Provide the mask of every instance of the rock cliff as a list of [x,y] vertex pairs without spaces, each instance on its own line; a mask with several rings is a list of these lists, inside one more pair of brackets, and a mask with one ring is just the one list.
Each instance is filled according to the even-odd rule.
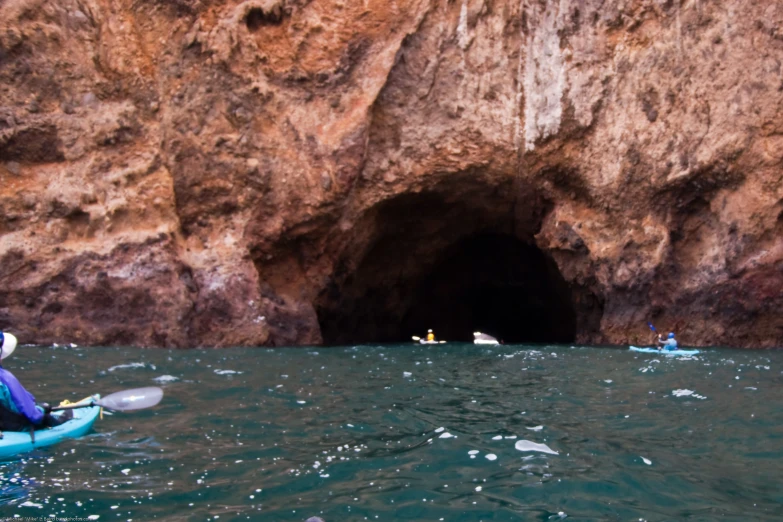
[[774,0],[173,0],[5,0],[0,6],[0,322],[24,342],[164,346],[291,345],[405,340],[429,326],[444,336],[469,340],[475,327],[511,341],[622,343],[650,341],[646,322],[677,331],[684,345],[783,346],[783,4]]

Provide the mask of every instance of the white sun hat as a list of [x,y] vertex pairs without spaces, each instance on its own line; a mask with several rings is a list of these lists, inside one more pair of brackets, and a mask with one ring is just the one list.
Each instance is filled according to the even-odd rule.
[[14,351],[16,347],[17,343],[17,339],[13,334],[7,333],[2,333],[3,342],[2,343],[2,348],[0,351],[0,359],[4,359],[11,355]]

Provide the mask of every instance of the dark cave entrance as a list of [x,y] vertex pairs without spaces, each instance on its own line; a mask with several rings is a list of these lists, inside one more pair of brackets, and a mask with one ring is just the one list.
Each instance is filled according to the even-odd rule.
[[552,261],[546,258],[540,250],[509,236],[481,235],[461,241],[444,254],[443,258],[416,288],[412,302],[400,325],[402,339],[411,337],[407,332],[422,334],[432,327],[439,338],[458,341],[472,341],[474,331],[482,331],[510,343],[559,343],[574,342],[576,334],[576,316],[569,288]]
[[564,280],[555,263],[534,245],[533,237],[540,224],[540,215],[527,211],[524,223],[514,222],[515,209],[512,203],[498,198],[496,193],[485,194],[468,188],[470,195],[408,194],[379,207],[360,230],[369,240],[364,251],[348,253],[315,303],[324,345],[397,342],[410,342],[412,335],[422,336],[431,327],[440,340],[472,342],[474,331],[482,331],[509,343],[566,343],[575,341],[585,323],[579,321],[580,304],[585,302],[583,289],[573,288]]

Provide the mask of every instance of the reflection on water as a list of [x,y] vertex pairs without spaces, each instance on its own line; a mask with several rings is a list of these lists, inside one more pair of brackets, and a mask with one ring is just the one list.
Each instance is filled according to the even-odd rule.
[[779,519],[783,495],[779,482],[783,445],[783,407],[779,398],[783,353],[712,350],[693,358],[675,359],[617,349],[562,346],[367,346],[347,348],[165,351],[128,349],[22,348],[6,364],[39,399],[53,401],[158,384],[167,392],[157,408],[109,416],[98,422],[90,435],[0,463],[0,517],[98,517],[102,520],[259,520],[302,521],[317,514],[329,522],[352,520],[560,520]]

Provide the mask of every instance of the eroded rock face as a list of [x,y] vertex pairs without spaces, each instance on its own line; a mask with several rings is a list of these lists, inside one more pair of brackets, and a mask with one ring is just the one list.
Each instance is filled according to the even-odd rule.
[[[196,1],[8,0],[0,6],[0,325],[25,342],[177,346],[288,345],[408,338],[424,295],[466,295],[459,273],[476,269],[473,286],[516,287],[516,293],[559,296],[541,307],[573,315],[568,330],[577,342],[641,343],[650,339],[646,322],[677,331],[685,345],[783,346],[783,4],[773,1],[561,0],[557,1],[299,0]],[[517,260],[488,266],[465,253],[483,241],[499,241],[493,253]],[[505,273],[481,280],[481,271]],[[533,291],[535,280],[553,285]]]

